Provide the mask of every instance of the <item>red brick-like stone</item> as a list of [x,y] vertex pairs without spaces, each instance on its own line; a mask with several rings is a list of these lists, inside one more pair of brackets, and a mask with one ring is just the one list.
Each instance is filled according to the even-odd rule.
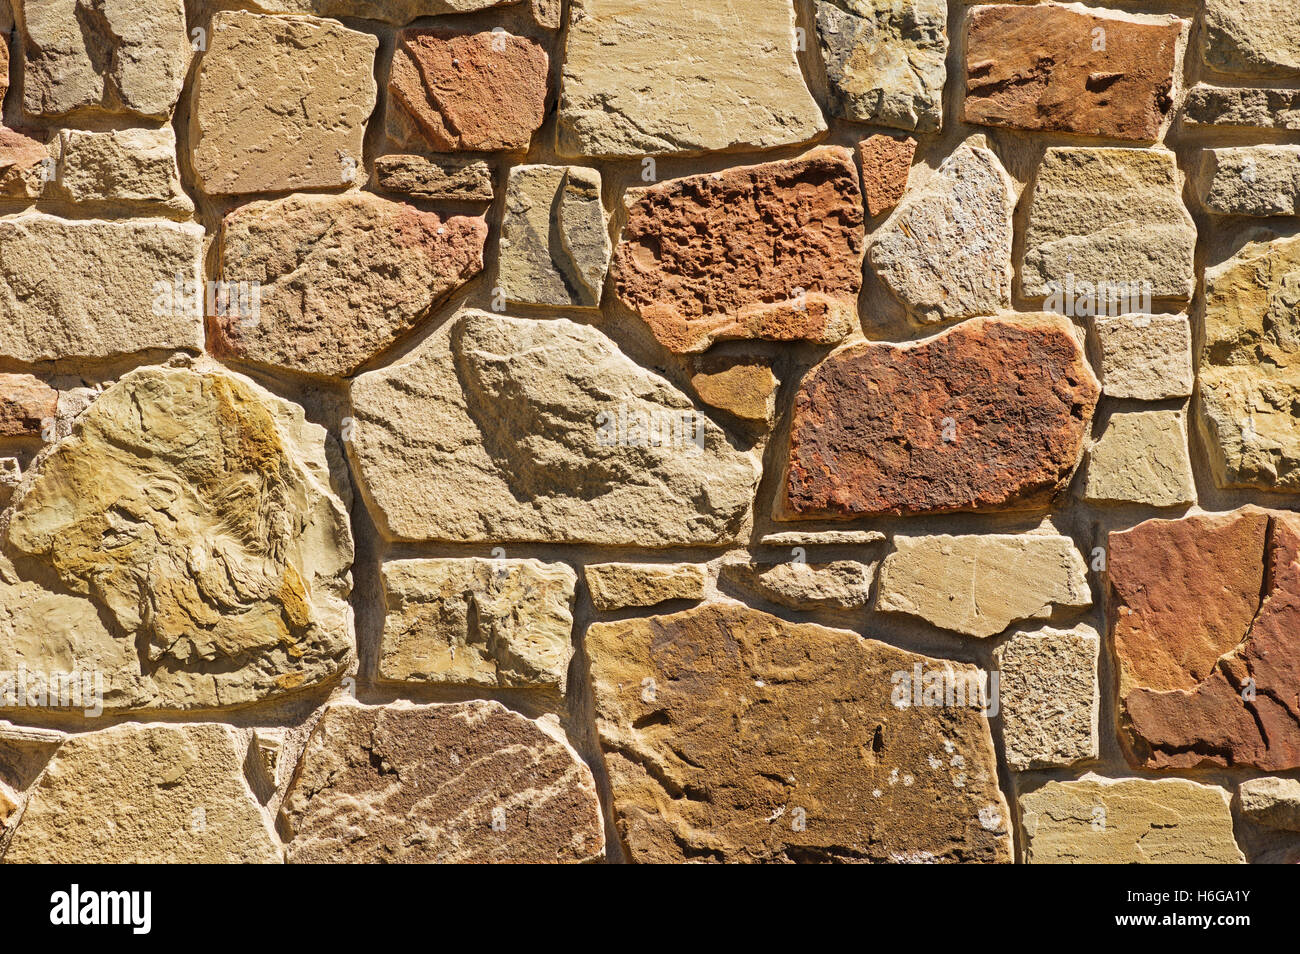
[[[975,8],[968,13],[967,36],[965,118],[968,122],[1038,131],[1053,131],[1128,140],[1154,141],[1170,108],[1175,55],[1183,21],[1172,18],[1166,23],[1140,23],[1127,18],[1093,15],[1049,4],[1028,7],[988,6]],[[1104,30],[1104,49],[1098,49],[1103,37],[1093,31]]]
[[804,379],[795,401],[784,507],[787,516],[856,517],[866,515],[1029,509],[1043,505],[1067,484],[1077,464],[1100,391],[1067,319],[1043,316],[1025,320],[973,319],[929,340],[908,344],[874,343],[856,346],[830,356]]
[[389,84],[389,140],[395,148],[416,151],[524,151],[544,117],[548,83],[549,59],[543,47],[532,39],[488,32],[471,34],[413,28],[398,34]]
[[0,374],[0,437],[30,437],[41,436],[44,421],[55,419],[57,412],[58,392],[34,376],[25,374]]
[[878,134],[860,142],[858,148],[866,205],[870,216],[875,217],[891,211],[901,200],[906,192],[911,166],[917,146],[917,141],[910,137],[899,139],[888,135]]
[[856,323],[863,245],[862,197],[850,151],[839,147],[823,147],[797,158],[677,179],[628,194],[627,224],[614,257],[615,286],[622,302],[642,317],[660,342],[676,353],[699,352],[718,339],[810,340],[828,343],[843,339]]

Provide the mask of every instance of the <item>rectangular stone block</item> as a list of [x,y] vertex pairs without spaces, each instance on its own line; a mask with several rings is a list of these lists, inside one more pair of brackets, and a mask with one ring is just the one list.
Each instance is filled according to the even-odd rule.
[[1261,217],[1294,216],[1300,209],[1300,146],[1272,145],[1207,149],[1202,152],[1199,167],[1193,181],[1200,202],[1211,214]]
[[1067,766],[1097,758],[1099,751],[1099,715],[1100,701],[1097,670],[1101,638],[1092,627],[1082,624],[1068,631],[1046,627],[1035,631],[1017,631],[993,652],[998,675],[998,702],[1003,721],[1003,738],[1008,764],[1017,771]]
[[1195,379],[1191,356],[1191,333],[1188,317],[1180,315],[1139,315],[1097,318],[1095,328],[1101,352],[1101,379],[1104,393],[1110,397],[1153,401],[1190,396]]

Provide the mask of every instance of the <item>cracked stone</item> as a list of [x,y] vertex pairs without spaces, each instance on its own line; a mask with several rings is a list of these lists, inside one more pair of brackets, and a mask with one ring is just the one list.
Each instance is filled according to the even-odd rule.
[[1184,414],[1173,409],[1114,413],[1108,420],[1100,438],[1090,450],[1083,498],[1094,503],[1118,503],[1141,504],[1153,507],[1171,507],[1195,503],[1195,484],[1187,442]]
[[1194,183],[1200,202],[1210,213],[1220,215],[1242,215],[1259,217],[1292,216],[1300,213],[1300,146],[1260,145],[1203,150]]
[[594,607],[601,612],[611,612],[630,607],[648,607],[674,600],[689,600],[698,602],[704,599],[708,572],[703,565],[686,563],[663,564],[606,563],[587,565],[584,570],[586,582]]

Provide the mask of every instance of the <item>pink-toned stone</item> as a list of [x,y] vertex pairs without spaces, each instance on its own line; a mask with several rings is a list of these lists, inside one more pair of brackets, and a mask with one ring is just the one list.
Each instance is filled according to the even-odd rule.
[[55,419],[57,415],[58,392],[36,377],[26,374],[0,374],[0,437],[29,437],[42,436],[43,422]]
[[0,126],[0,196],[27,198],[39,198],[43,190],[43,163],[50,157],[48,148],[40,141],[21,132]]
[[876,134],[858,144],[858,155],[861,166],[864,195],[868,212],[871,217],[883,215],[897,206],[906,192],[912,162],[917,146],[917,141],[910,137],[900,139],[884,134]]

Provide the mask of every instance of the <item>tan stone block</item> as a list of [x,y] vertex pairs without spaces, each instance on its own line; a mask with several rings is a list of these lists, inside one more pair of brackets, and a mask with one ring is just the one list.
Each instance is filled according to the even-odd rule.
[[1190,324],[1185,315],[1127,315],[1114,317],[1099,317],[1094,321],[1101,352],[1100,374],[1104,393],[1110,397],[1155,401],[1188,396],[1192,393],[1195,377],[1192,365]]
[[1260,217],[1293,216],[1300,212],[1300,146],[1258,145],[1203,150],[1194,181],[1199,200],[1207,211],[1219,215],[1242,215]]
[[1154,507],[1171,507],[1195,503],[1196,491],[1188,449],[1184,413],[1172,409],[1115,413],[1110,417],[1101,436],[1089,452],[1084,498],[1093,503],[1123,503],[1142,504]]
[[175,134],[169,125],[156,129],[126,129],[103,132],[64,130],[60,135],[58,186],[73,202],[109,202],[134,208],[153,209],[181,218],[188,218],[194,211],[194,204],[182,187],[177,166]]
[[704,598],[708,571],[704,565],[686,563],[668,564],[607,563],[587,565],[584,570],[586,582],[594,607],[600,612],[609,612],[631,607],[648,607],[674,600],[690,600],[698,602]]
[[720,572],[720,582],[728,583],[753,596],[795,609],[818,609],[851,610],[863,608],[867,605],[878,564],[844,560],[822,563],[793,560],[782,563],[723,563]]

